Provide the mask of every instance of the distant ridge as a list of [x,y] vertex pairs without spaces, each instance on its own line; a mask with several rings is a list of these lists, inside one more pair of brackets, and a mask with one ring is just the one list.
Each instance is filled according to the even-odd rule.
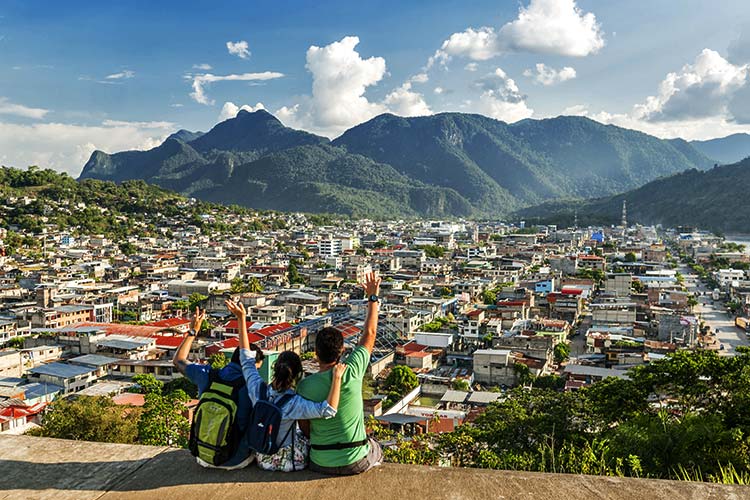
[[715,167],[705,172],[693,169],[653,181],[633,190],[610,197],[584,201],[555,201],[523,209],[515,213],[514,217],[525,219],[529,225],[537,222],[572,225],[576,212],[580,224],[619,224],[623,200],[627,201],[628,217],[629,221],[645,224],[661,224],[665,226],[689,225],[726,232],[750,233],[750,205],[747,201],[747,194],[750,190],[750,158],[734,164]]
[[702,141],[691,141],[690,143],[693,147],[707,156],[714,159],[723,164],[729,164],[737,162],[745,158],[750,157],[750,134],[743,133],[739,133],[720,138]]
[[614,194],[683,170],[708,168],[714,162],[684,141],[666,141],[642,133],[599,123],[584,117],[562,117],[509,124],[480,115],[455,113],[409,118],[384,113],[349,130],[335,140],[287,127],[265,110],[251,112],[241,110],[235,117],[219,123],[206,133],[179,130],[159,146],[147,151],[128,151],[112,154],[94,151],[79,177],[117,181],[141,179],[184,194],[216,202],[235,203],[254,208],[341,213],[357,217],[442,216],[502,216],[525,206],[560,198],[581,198]]

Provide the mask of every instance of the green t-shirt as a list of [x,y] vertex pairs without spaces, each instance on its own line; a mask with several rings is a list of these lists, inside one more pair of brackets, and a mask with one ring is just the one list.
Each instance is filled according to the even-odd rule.
[[[367,438],[364,423],[362,388],[363,379],[370,361],[370,355],[366,347],[358,346],[352,352],[344,363],[348,365],[342,379],[340,399],[336,416],[330,419],[310,419],[310,433],[311,443],[321,445],[362,441]],[[339,467],[352,464],[366,456],[369,451],[369,443],[358,447],[333,450],[310,450],[310,460],[321,467]],[[321,402],[327,399],[331,386],[332,370],[310,375],[301,381],[297,387],[298,394],[314,402]]]

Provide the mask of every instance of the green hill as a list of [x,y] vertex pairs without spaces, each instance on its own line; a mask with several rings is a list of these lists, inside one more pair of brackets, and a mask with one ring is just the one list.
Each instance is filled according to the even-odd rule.
[[627,201],[628,221],[646,224],[660,224],[670,227],[688,225],[721,231],[745,233],[750,232],[750,206],[747,202],[747,194],[750,190],[750,158],[735,164],[715,167],[707,171],[701,171],[694,169],[650,182],[639,188],[614,196],[586,201],[550,202],[518,211],[514,216],[528,221],[554,223],[565,225],[571,224],[577,211],[579,224],[616,224],[620,221],[623,200]]

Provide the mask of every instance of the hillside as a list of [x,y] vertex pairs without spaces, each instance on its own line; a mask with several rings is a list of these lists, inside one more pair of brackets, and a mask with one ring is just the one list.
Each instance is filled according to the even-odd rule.
[[725,137],[702,141],[691,141],[690,144],[696,149],[710,158],[714,159],[723,164],[729,164],[737,162],[745,158],[750,157],[750,134],[739,133]]
[[401,172],[428,183],[452,187],[479,208],[490,211],[504,204],[512,208],[559,197],[589,197],[616,193],[632,188],[659,177],[691,168],[707,168],[712,162],[686,144],[675,144],[639,132],[601,124],[584,117],[560,117],[542,120],[524,120],[511,125],[479,115],[444,113],[431,116],[410,118],[382,115],[349,130],[332,143],[389,164]]
[[689,225],[727,232],[750,233],[750,205],[745,201],[750,188],[750,158],[735,164],[715,167],[707,171],[690,170],[651,182],[637,189],[615,196],[586,201],[550,202],[518,211],[514,216],[525,219],[528,223],[543,222],[571,225],[577,210],[579,224],[616,224],[620,221],[623,200],[627,201],[628,221],[646,224],[661,224],[666,226]]
[[287,127],[266,111],[240,111],[236,117],[220,123],[204,134],[181,130],[168,138],[162,145],[147,151],[128,151],[112,154],[95,151],[82,170],[81,179],[92,178],[122,182],[129,179],[142,179],[174,191],[212,201],[288,211],[335,212],[354,216],[391,217],[414,216],[501,216],[525,206],[559,198],[581,198],[618,193],[662,176],[692,168],[707,168],[712,162],[683,141],[665,141],[634,131],[603,125],[583,117],[561,117],[545,120],[525,120],[512,125],[479,115],[449,113],[417,118],[401,118],[387,113],[353,128],[334,141]]

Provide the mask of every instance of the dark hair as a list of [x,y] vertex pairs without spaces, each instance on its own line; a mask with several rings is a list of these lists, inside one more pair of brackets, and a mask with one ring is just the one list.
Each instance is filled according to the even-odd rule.
[[[250,350],[255,351],[255,362],[257,363],[261,362],[266,358],[263,352],[258,346],[254,344],[249,345]],[[239,358],[240,351],[239,347],[234,350],[231,359],[232,363],[240,364],[240,356]]]
[[340,357],[343,351],[344,341],[342,333],[333,327],[327,327],[320,330],[317,334],[315,347],[315,351],[319,361],[323,363],[332,363],[337,361]]
[[292,387],[299,376],[302,372],[302,365],[300,357],[294,351],[283,351],[278,357],[274,365],[273,379],[271,384],[276,391],[283,391]]

